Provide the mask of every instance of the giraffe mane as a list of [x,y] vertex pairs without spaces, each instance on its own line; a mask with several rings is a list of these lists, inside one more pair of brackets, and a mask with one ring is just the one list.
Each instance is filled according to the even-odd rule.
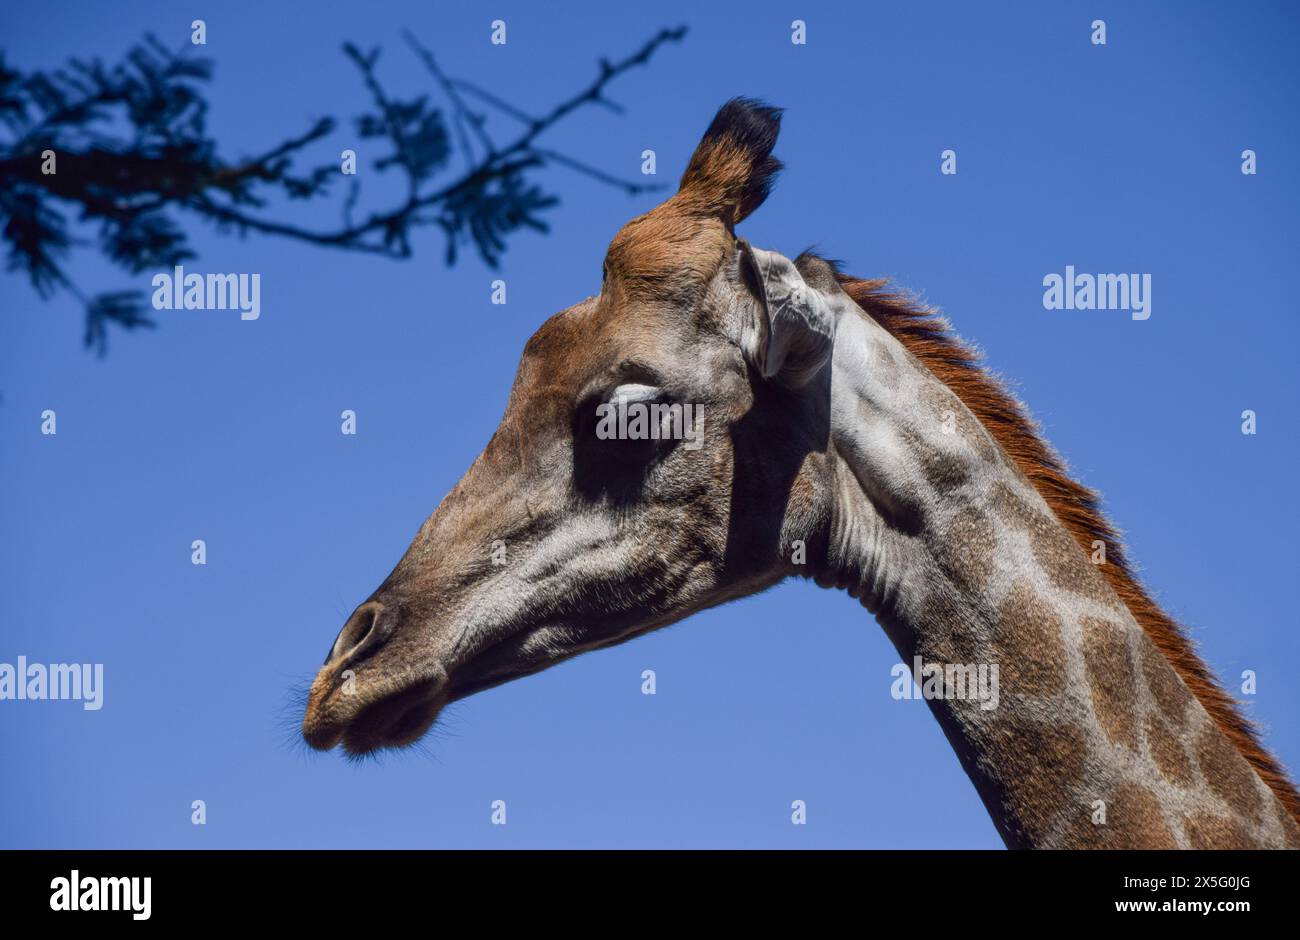
[[1223,688],[1179,624],[1154,601],[1142,585],[1128,558],[1118,531],[1104,515],[1099,495],[1071,477],[1066,464],[1042,435],[1025,407],[984,364],[980,352],[960,337],[938,311],[893,288],[886,279],[857,279],[835,270],[840,287],[870,317],[897,339],[965,404],[1027,478],[1084,551],[1092,552],[1095,539],[1106,545],[1106,564],[1098,566],[1113,590],[1214,721],[1275,794],[1293,819],[1300,821],[1300,797],[1282,764],[1261,745],[1255,724],[1242,713],[1240,706]]

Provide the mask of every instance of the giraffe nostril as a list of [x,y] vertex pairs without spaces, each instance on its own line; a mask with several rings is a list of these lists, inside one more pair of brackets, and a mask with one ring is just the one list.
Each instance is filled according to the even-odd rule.
[[378,643],[382,638],[379,626],[383,605],[377,602],[370,601],[357,608],[342,629],[327,655],[325,662],[345,658],[352,658]]

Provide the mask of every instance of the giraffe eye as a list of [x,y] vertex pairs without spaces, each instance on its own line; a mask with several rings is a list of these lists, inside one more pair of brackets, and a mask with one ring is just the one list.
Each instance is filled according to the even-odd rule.
[[637,383],[624,383],[602,394],[588,396],[578,406],[574,413],[575,445],[605,459],[629,467],[646,468],[669,450],[682,435],[682,406],[673,402],[670,395],[659,387]]

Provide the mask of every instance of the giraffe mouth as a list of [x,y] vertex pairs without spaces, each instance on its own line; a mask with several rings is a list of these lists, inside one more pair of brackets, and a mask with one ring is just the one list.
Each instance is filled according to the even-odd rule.
[[[351,706],[346,693],[337,688],[327,689],[314,687],[309,695],[301,730],[303,739],[313,749],[326,752],[341,744],[348,756],[359,757],[383,748],[400,748],[415,743],[431,726],[447,700],[445,672],[440,667],[433,674],[383,693],[381,697],[359,707]],[[316,680],[319,685],[327,680],[322,677]]]
[[533,668],[521,667],[509,653],[501,657],[500,651],[513,645],[518,638],[533,633],[532,629],[525,628],[479,650],[458,665],[449,667],[439,662],[424,670],[425,674],[381,692],[378,697],[359,708],[349,707],[345,694],[337,687],[325,687],[323,677],[317,680],[323,687],[310,693],[302,728],[303,739],[315,750],[328,751],[339,745],[349,757],[362,757],[384,749],[401,749],[414,744],[429,731],[447,704],[545,666],[546,662],[539,663]]
[[[494,654],[512,644],[521,634],[513,634],[482,649],[458,666],[452,668],[438,667],[435,676],[418,681],[366,706],[343,728],[339,740],[348,756],[361,757],[382,749],[400,749],[414,744],[432,728],[441,712],[450,703],[503,683],[534,670],[520,670],[507,667],[504,673],[494,666]],[[543,668],[548,663],[539,663],[536,668]],[[524,636],[532,631],[523,630]]]
[[363,708],[340,732],[336,741],[341,741],[344,752],[353,757],[364,756],[385,748],[404,748],[417,742],[432,726],[448,700],[446,684],[440,676],[418,682]]

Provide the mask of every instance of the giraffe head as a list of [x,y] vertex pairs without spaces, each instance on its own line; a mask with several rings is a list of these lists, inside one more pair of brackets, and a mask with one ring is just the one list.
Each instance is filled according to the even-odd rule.
[[760,590],[787,574],[789,546],[802,539],[810,556],[828,527],[824,474],[829,428],[829,367],[837,304],[847,302],[827,264],[814,259],[789,260],[738,239],[734,228],[761,204],[780,165],[772,156],[780,112],[752,101],[734,100],[721,109],[696,150],[673,197],[622,228],[607,249],[601,293],[551,317],[526,344],[501,425],[481,455],[426,521],[392,573],[344,624],[312,686],[302,731],[311,746],[359,753],[411,744],[425,732],[445,704],[593,649],[616,644],[718,603]]

